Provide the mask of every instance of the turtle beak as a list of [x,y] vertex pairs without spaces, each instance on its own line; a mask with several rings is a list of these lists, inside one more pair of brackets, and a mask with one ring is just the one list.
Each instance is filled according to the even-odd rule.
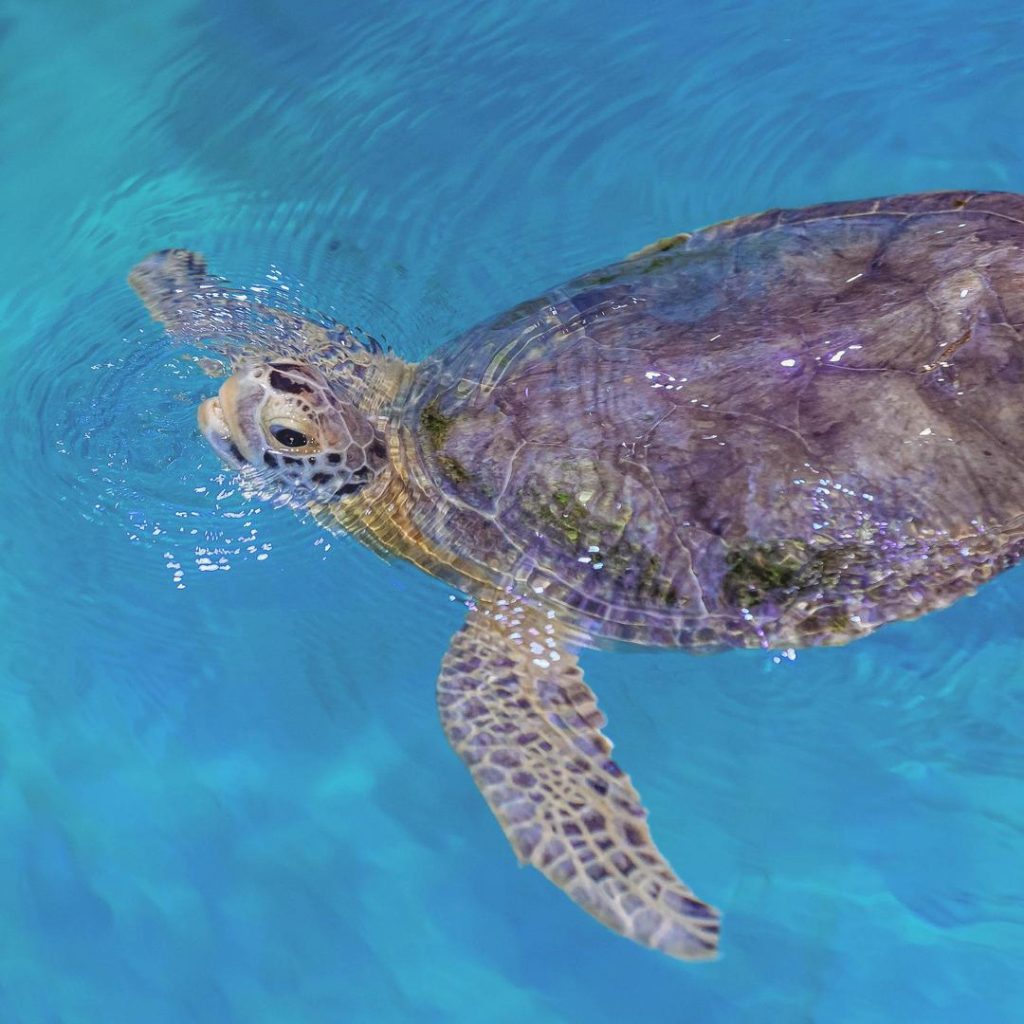
[[214,450],[222,460],[231,467],[237,469],[241,468],[246,464],[241,452],[233,440],[218,396],[207,399],[200,405],[197,415],[199,429]]

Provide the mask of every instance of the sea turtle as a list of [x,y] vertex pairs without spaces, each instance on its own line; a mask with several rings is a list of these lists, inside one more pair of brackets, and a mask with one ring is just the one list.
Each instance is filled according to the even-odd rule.
[[1024,546],[1024,195],[947,192],[765,212],[664,239],[620,262],[581,276],[472,329],[414,366],[341,328],[262,306],[209,275],[200,256],[167,250],[142,261],[129,278],[151,312],[171,333],[194,340],[229,335],[246,340],[229,379],[199,410],[199,427],[222,459],[383,553],[406,559],[469,595],[470,613],[444,656],[436,689],[443,726],[518,854],[614,931],[681,959],[707,958],[716,952],[720,915],[682,883],[652,843],[639,796],[601,731],[605,722],[576,662],[579,648],[608,642],[701,650],[737,647],[787,648],[848,642],[888,622],[945,606],[1020,559]]

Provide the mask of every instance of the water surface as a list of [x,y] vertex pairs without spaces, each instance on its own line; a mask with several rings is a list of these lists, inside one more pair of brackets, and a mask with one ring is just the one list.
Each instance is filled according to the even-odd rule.
[[123,281],[131,264],[153,249],[176,244],[206,252],[216,272],[364,328],[412,360],[481,318],[666,234],[770,206],[949,187],[1024,189],[1024,27],[1016,3],[653,3],[502,0],[405,5],[7,0],[0,8],[0,153],[5,194],[0,296],[4,462],[0,553],[0,1020],[15,1022],[569,1022],[1010,1022],[1021,1018],[1024,945],[1024,576],[1012,572],[960,606],[850,646],[776,661],[769,655],[589,654],[584,660],[623,762],[644,794],[660,844],[690,884],[725,911],[723,955],[714,965],[681,966],[603,931],[515,859],[436,723],[432,678],[463,609],[449,589],[243,495],[194,431],[194,407],[215,385],[147,320]]

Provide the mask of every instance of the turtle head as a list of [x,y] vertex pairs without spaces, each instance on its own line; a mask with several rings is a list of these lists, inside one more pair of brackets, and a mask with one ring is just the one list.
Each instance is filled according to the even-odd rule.
[[222,386],[218,395],[206,400],[198,410],[199,428],[223,461],[237,469],[251,468],[261,481],[281,490],[298,503],[327,503],[350,496],[368,486],[387,466],[387,446],[379,430],[345,390],[344,384],[330,381],[314,366],[289,358],[244,363]]

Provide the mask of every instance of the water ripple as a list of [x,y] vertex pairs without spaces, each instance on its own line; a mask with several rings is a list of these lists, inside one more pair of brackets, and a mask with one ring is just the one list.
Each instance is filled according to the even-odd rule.
[[[238,992],[270,1005],[294,986],[324,993],[333,1020],[417,1007],[442,1019],[471,1019],[481,1001],[437,989],[438,963],[484,998],[508,995],[510,1017],[657,1019],[678,1004],[678,972],[635,955],[628,971],[598,971],[586,986],[533,949],[571,931],[585,965],[634,954],[507,877],[506,850],[443,748],[429,690],[443,646],[462,616],[446,590],[242,493],[195,431],[195,406],[216,387],[194,359],[212,353],[181,344],[150,323],[124,280],[133,263],[168,245],[202,251],[214,272],[242,288],[265,287],[282,306],[351,325],[415,361],[470,324],[664,235],[766,207],[942,187],[1021,188],[1024,136],[1015,131],[1024,81],[1022,22],[1010,4],[865,7],[863,3],[757,5],[725,0],[695,5],[441,0],[430,5],[236,3],[92,4],[9,0],[0,24],[5,110],[0,140],[9,192],[1,257],[0,430],[7,444],[0,539],[4,745],[5,835],[42,869],[3,895],[29,1006],[59,988],[59,1015],[140,1019],[195,1010],[136,949],[165,948],[167,963],[202,961],[215,982],[173,969],[219,1021],[247,1013]],[[729,906],[730,955],[687,988],[695,1019],[786,1019],[797,1005],[822,1018],[908,1019],[924,1007],[977,1010],[979,991],[1012,1018],[1021,945],[1022,595],[1020,572],[945,613],[891,628],[844,650],[703,657],[588,652],[585,661],[627,765],[650,803],[659,841]],[[179,938],[191,899],[218,909],[196,929],[216,955]],[[126,977],[153,977],[153,1000],[116,1013]],[[32,905],[63,877],[87,926],[76,940],[64,899]],[[269,949],[282,970],[267,982],[251,969]],[[34,826],[68,830],[68,845],[31,837]],[[88,897],[89,886],[110,897],[111,920]],[[339,947],[366,985],[336,970]],[[370,916],[351,913],[352,876]],[[311,842],[303,814],[325,825]],[[267,799],[287,827],[267,825]]]

